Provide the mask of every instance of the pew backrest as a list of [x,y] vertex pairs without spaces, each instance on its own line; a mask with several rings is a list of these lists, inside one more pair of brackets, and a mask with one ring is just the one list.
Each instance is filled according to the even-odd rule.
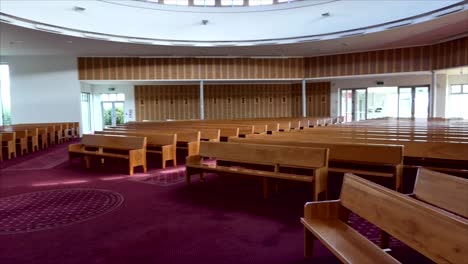
[[84,134],[81,140],[81,143],[86,146],[95,147],[101,147],[106,148],[127,150],[138,149],[142,149],[146,148],[147,141],[146,137],[125,136],[115,135],[100,135]]
[[467,218],[468,218],[468,179],[463,178],[442,173],[422,168],[420,168],[417,173],[413,194],[413,196],[417,199]]
[[437,263],[465,263],[468,250],[468,220],[436,207],[394,191],[351,174],[346,174],[343,183],[340,199],[340,204],[365,219],[391,235],[400,241],[424,255]]
[[234,143],[201,142],[199,155],[205,157],[214,157],[219,160],[225,160],[244,163],[251,163],[269,165],[288,165],[307,168],[310,167],[328,167],[328,149],[319,148],[299,147],[282,146]]

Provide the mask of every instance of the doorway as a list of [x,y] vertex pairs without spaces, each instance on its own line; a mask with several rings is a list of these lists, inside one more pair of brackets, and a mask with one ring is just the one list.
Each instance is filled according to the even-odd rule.
[[367,88],[356,88],[354,89],[341,89],[341,114],[344,118],[346,122],[357,121],[363,120],[367,119]]
[[124,102],[120,101],[104,101],[100,103],[102,104],[102,109],[103,127],[106,128],[112,126],[120,125],[124,124]]
[[414,87],[398,87],[398,117],[407,118],[427,118],[429,115],[429,86],[416,86]]

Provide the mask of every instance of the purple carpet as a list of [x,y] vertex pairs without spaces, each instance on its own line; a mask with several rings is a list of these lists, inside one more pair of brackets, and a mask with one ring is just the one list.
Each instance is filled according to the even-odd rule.
[[[183,173],[156,173],[159,169],[152,159],[147,175],[138,171],[134,176],[126,175],[125,164],[107,162],[103,167],[95,166],[88,170],[80,163],[72,164],[64,163],[53,168],[41,170],[0,170],[0,199],[11,196],[50,190],[99,189],[121,194],[126,201],[112,211],[56,228],[31,232],[0,235],[0,264],[43,263],[114,263],[155,263],[159,264],[204,263],[240,264],[255,263],[282,264],[325,263],[341,263],[322,245],[317,241],[313,259],[303,260],[303,228],[298,219],[303,215],[303,204],[311,199],[309,187],[297,185],[285,186],[267,200],[262,199],[262,184],[260,180],[208,175],[206,183],[200,183],[195,176],[190,187],[180,182]],[[432,263],[425,258],[397,241],[393,241],[391,254],[404,263]],[[378,239],[379,233],[377,229],[356,216],[351,216],[351,222],[354,227],[374,241]],[[163,184],[142,184],[137,179],[151,176],[158,177]],[[25,158],[21,161],[15,161],[15,165],[32,159]],[[67,155],[66,145],[62,145],[63,155]],[[13,161],[6,161],[5,167],[11,167]],[[53,207],[61,207],[60,202]],[[167,167],[168,171],[175,168]]]
[[22,194],[8,197],[0,198],[0,235],[7,234],[31,232],[55,228],[91,219],[111,211],[119,206],[123,201],[123,197],[119,194],[111,191],[91,189],[60,189]]

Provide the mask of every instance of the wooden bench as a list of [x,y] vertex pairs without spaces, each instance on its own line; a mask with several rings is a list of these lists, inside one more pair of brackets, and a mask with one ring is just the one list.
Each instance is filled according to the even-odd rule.
[[9,159],[16,157],[16,133],[14,132],[1,132],[2,136],[2,144],[1,142],[2,147],[2,151],[5,150],[6,152],[6,157]]
[[177,166],[176,150],[177,140],[177,134],[173,134],[167,133],[168,134],[149,132],[145,132],[136,130],[132,131],[124,131],[112,132],[108,130],[104,131],[96,131],[93,133],[100,135],[117,135],[128,136],[147,137],[146,153],[160,154],[162,161],[162,169],[166,168],[167,161],[173,161],[173,166]]
[[274,139],[267,136],[252,135],[248,138],[231,138],[230,142],[253,144],[262,144],[277,145],[296,146],[320,148],[328,148],[330,152],[328,171],[340,173],[351,173],[368,176],[392,178],[395,190],[402,192],[403,184],[403,153],[404,147],[400,145],[365,144],[359,143],[344,143],[312,142],[299,140],[281,139]]
[[[313,199],[317,201],[319,196],[322,192],[325,198],[327,194],[328,156],[328,149],[320,148],[297,147],[264,145],[231,143],[201,142],[199,155],[187,157],[186,168],[186,177],[187,185],[189,185],[191,176],[195,174],[200,174],[200,179],[204,181],[203,172],[218,172],[254,176],[263,178],[263,190],[264,198],[269,197],[269,178],[287,180],[300,181],[312,183]],[[204,158],[216,159],[218,161],[239,163],[243,164],[268,166],[271,170],[252,168],[245,168],[237,166],[231,166],[204,164]],[[282,172],[282,168],[299,168],[311,170],[310,175],[304,175]]]
[[391,235],[408,246],[437,263],[466,263],[468,248],[467,238],[468,234],[468,221],[464,218],[423,202],[381,186],[351,174],[346,174],[343,183],[340,199],[335,201],[311,202],[305,204],[304,215],[301,219],[305,232],[305,257],[312,257],[314,240],[319,240],[344,263],[400,263],[347,224],[349,212],[353,212]]
[[126,159],[129,163],[129,175],[133,175],[134,171],[134,167],[141,166],[143,167],[143,172],[147,172],[146,159],[146,149],[147,141],[146,137],[119,136],[99,135],[82,135],[81,143],[68,145],[70,163],[74,157],[83,158],[86,162],[86,167],[90,169],[90,159],[93,157],[97,157],[102,159],[109,158]]

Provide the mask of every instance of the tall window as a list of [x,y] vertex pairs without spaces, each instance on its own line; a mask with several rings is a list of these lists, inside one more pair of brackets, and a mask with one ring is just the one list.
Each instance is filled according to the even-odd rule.
[[269,5],[273,4],[273,0],[250,0],[249,3],[250,6],[265,5]]
[[449,93],[448,104],[447,111],[448,109],[447,117],[460,117],[468,120],[468,107],[465,106],[468,101],[468,84],[457,84],[455,85],[451,85]]
[[10,81],[9,66],[5,64],[1,64],[3,65],[0,65],[0,115],[1,113],[0,120],[0,125],[7,125],[11,124],[11,115],[10,92]]
[[242,6],[244,4],[244,0],[221,0],[221,5],[224,6]]
[[194,5],[199,6],[215,6],[215,0],[194,0]]
[[182,5],[187,6],[188,4],[188,0],[164,0],[164,4],[173,5]]

